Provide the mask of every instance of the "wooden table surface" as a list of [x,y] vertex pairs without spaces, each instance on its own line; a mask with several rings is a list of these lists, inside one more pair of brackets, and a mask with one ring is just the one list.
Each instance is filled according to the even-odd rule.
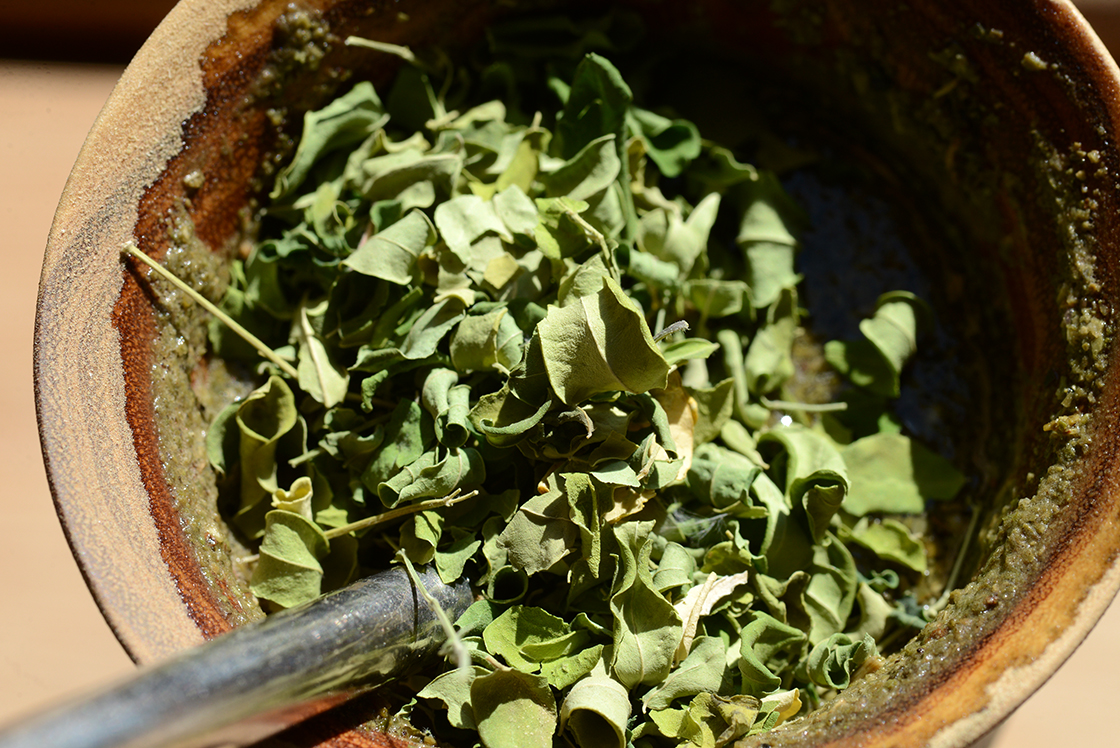
[[[34,412],[31,356],[35,301],[42,254],[54,210],[72,164],[88,130],[121,71],[121,67],[0,61],[0,320],[0,408],[4,426],[0,431],[0,624],[0,725],[70,695],[125,675],[134,668],[96,608],[69,551],[53,509],[41,459]],[[1085,748],[1111,748],[1120,742],[1120,713],[1112,711],[1117,687],[1112,668],[1120,664],[1120,606],[1117,602],[1065,666],[1000,728],[991,744],[994,748],[1034,748],[1075,745]],[[1083,7],[1107,42],[1120,41],[1120,13],[1112,14],[1110,0],[1085,0]]]

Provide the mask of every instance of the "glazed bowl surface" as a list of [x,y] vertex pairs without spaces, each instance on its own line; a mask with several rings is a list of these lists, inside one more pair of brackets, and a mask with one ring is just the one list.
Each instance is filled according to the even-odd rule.
[[[961,345],[938,353],[951,362],[927,388],[943,406],[924,420],[974,479],[969,488],[985,515],[964,566],[972,579],[904,650],[823,709],[739,745],[965,746],[986,734],[1049,677],[1090,630],[1120,586],[1119,384],[1114,334],[1120,255],[1119,71],[1109,55],[1069,2],[912,2],[904,6],[882,0],[675,3],[634,0],[616,5],[641,17],[653,48],[718,59],[730,115],[717,128],[762,110],[775,134],[837,152],[860,172],[860,190],[886,199],[901,243],[927,281],[934,309]],[[395,69],[341,43],[350,34],[408,46],[442,45],[454,54],[470,48],[494,20],[514,14],[589,11],[591,3],[404,1],[400,2],[184,0],[159,27],[124,74],[74,167],[52,229],[41,281],[35,345],[36,392],[43,449],[53,494],[72,549],[107,620],[134,660],[148,663],[262,615],[233,568],[204,447],[207,376],[204,324],[182,299],[157,297],[145,275],[121,262],[120,248],[130,241],[157,259],[187,243],[207,250],[200,272],[220,288],[225,264],[253,237],[254,215],[304,113],[360,79],[385,84]],[[392,740],[362,725],[376,715],[376,694],[325,715],[285,737],[296,744],[370,745]],[[689,87],[684,62],[666,80],[683,112],[708,90]],[[805,271],[810,281],[859,290],[853,276]],[[890,253],[857,231],[843,251]]]

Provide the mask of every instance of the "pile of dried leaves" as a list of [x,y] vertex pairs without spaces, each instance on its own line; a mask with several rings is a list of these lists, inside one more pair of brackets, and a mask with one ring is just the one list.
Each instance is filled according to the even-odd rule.
[[[557,734],[587,748],[688,742],[709,748],[764,730],[813,707],[877,659],[877,641],[925,624],[911,586],[927,565],[923,542],[905,522],[931,499],[953,498],[965,480],[951,465],[902,434],[888,406],[929,311],[908,292],[886,294],[856,341],[826,343],[823,358],[847,380],[834,403],[796,403],[794,342],[805,337],[795,261],[800,214],[775,178],[701,137],[693,124],[639,107],[617,69],[572,30],[573,47],[547,61],[497,55],[472,80],[437,55],[426,61],[400,47],[350,40],[407,61],[384,99],[366,82],[306,117],[298,150],[276,181],[266,225],[275,229],[235,271],[222,309],[273,349],[264,385],[215,419],[207,442],[228,506],[228,523],[258,552],[251,590],[274,608],[300,604],[398,556],[435,567],[446,582],[469,576],[480,599],[457,623],[459,664],[431,678],[402,709],[443,729],[455,745],[474,742],[456,730],[474,730],[487,748],[551,746]],[[254,350],[224,323],[214,323],[214,352],[228,359],[252,360]],[[556,102],[549,115],[522,109],[529,100]]]

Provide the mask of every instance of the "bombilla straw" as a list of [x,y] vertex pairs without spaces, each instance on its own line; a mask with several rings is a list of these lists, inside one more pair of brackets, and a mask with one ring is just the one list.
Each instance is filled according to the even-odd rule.
[[[245,625],[153,666],[117,684],[71,704],[46,711],[0,731],[0,748],[221,748],[249,745],[419,667],[446,639],[436,613],[404,569],[395,566],[300,607],[279,612],[258,623]],[[420,570],[416,579],[454,621],[472,602],[470,587],[464,580],[445,586],[433,570]]]

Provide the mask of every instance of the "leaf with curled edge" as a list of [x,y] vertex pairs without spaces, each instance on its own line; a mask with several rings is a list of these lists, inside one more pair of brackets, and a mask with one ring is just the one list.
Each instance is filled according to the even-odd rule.
[[328,409],[343,402],[349,389],[349,373],[346,366],[340,362],[336,351],[327,344],[322,332],[323,318],[329,304],[325,299],[310,309],[306,303],[301,303],[293,327],[292,337],[298,342],[298,382],[301,389]]
[[327,555],[329,548],[328,540],[319,527],[301,515],[286,510],[274,509],[265,515],[265,530],[259,553],[259,558],[250,582],[250,589],[254,595],[286,608],[314,599],[320,595],[324,569],[319,561]]
[[815,485],[841,485],[846,491],[849,486],[848,471],[845,461],[835,444],[826,434],[795,424],[773,429],[762,434],[759,438],[759,445],[770,445],[777,443],[784,450],[786,457],[785,489],[793,505],[799,504],[805,492]]
[[596,394],[614,391],[641,393],[666,386],[669,366],[655,343],[641,311],[613,279],[605,276],[601,291],[593,296],[585,296],[565,307],[549,307],[546,317],[536,326],[551,387],[565,404],[575,405]]
[[435,450],[427,452],[414,462],[404,467],[397,474],[378,486],[377,493],[383,504],[391,508],[401,503],[408,503],[420,499],[446,496],[457,488],[465,491],[480,486],[485,479],[485,463],[477,450],[467,447],[447,449],[442,459]]
[[756,613],[753,620],[742,629],[737,645],[739,649],[738,665],[743,681],[744,690],[748,693],[759,696],[772,692],[783,684],[780,675],[788,668],[799,663],[804,655],[807,639],[805,633],[799,629],[785,624],[764,613]]
[[803,604],[812,622],[809,632],[809,643],[814,645],[834,634],[844,631],[854,606],[859,583],[855,562],[848,548],[829,532],[822,544],[814,546],[812,565],[809,570],[811,578],[802,595]]
[[355,85],[351,91],[335,100],[325,107],[305,114],[301,139],[291,162],[279,172],[270,197],[275,200],[290,195],[303,183],[315,163],[324,154],[360,142],[379,130],[387,123],[389,118],[382,103],[372,85],[366,80]]
[[712,571],[703,582],[691,588],[683,599],[676,603],[674,607],[683,623],[681,640],[674,654],[674,660],[678,662],[686,658],[693,645],[693,641],[704,617],[710,614],[714,606],[733,593],[736,588],[749,583],[752,572],[748,570],[734,574],[720,576]]
[[821,687],[842,690],[850,685],[852,676],[859,667],[870,658],[877,656],[877,651],[874,640],[867,634],[857,640],[844,633],[837,633],[816,645],[810,652],[806,662],[806,670],[811,681]]
[[617,681],[605,675],[593,675],[577,682],[570,690],[562,703],[560,713],[560,729],[569,731],[581,748],[627,748],[627,724],[630,717],[631,705],[627,689]]
[[859,327],[865,339],[853,341],[829,341],[824,348],[827,361],[854,384],[880,396],[893,398],[900,395],[900,375],[906,364],[916,352],[918,335],[932,326],[932,312],[927,304],[910,292],[895,291],[879,296],[873,317],[862,320]]
[[294,395],[286,381],[273,375],[265,384],[251,393],[239,404],[233,417],[239,429],[238,449],[241,475],[239,508],[232,521],[250,538],[260,537],[264,531],[264,512],[268,506],[266,500],[278,487],[279,460],[304,453],[305,449],[306,427],[296,408]]
[[504,659],[507,664],[524,672],[541,672],[542,664],[571,656],[585,648],[590,638],[589,632],[582,629],[574,629],[564,620],[539,607],[517,605],[508,609],[485,628],[483,638],[488,652]]
[[762,309],[772,305],[784,290],[794,288],[801,279],[794,269],[794,260],[798,245],[794,232],[804,220],[803,210],[786,193],[775,174],[767,171],[759,171],[754,179],[745,180],[737,193],[743,209],[737,242],[747,259],[747,282],[751,289],[751,301],[756,308]]
[[618,567],[610,598],[610,608],[614,618],[612,632],[614,644],[610,666],[611,675],[628,688],[641,684],[651,685],[662,682],[671,670],[674,654],[681,640],[682,630],[681,618],[670,602],[656,590],[649,567],[652,544],[650,532],[654,523],[630,521],[614,526],[613,530],[619,549]]

